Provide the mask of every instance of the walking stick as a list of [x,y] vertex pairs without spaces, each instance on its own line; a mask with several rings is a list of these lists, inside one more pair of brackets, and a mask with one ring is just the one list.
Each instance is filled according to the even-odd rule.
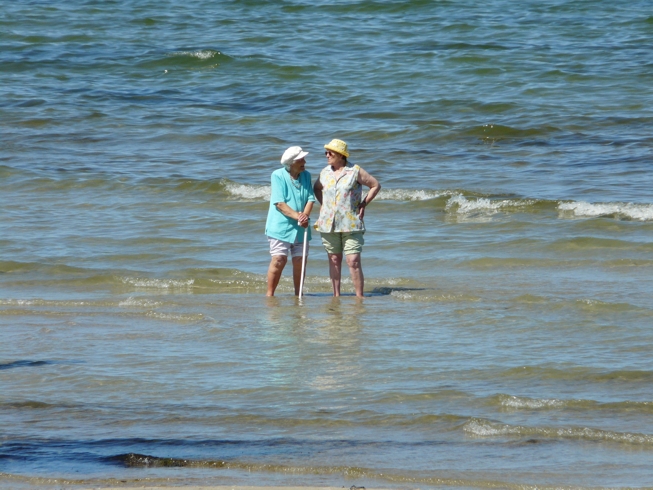
[[300,283],[299,294],[298,296],[301,300],[303,293],[303,289],[305,270],[307,255],[308,230],[308,224],[307,226],[304,235],[303,251],[302,260],[302,266]]

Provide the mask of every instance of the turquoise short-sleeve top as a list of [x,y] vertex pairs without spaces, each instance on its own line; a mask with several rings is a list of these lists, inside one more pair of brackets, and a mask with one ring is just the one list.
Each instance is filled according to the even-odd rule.
[[[311,182],[311,174],[307,171],[301,172],[297,180],[292,179],[289,172],[283,167],[271,173],[271,196],[265,231],[267,236],[291,243],[303,243],[305,229],[298,224],[297,220],[287,217],[277,209],[276,204],[283,202],[295,211],[302,212],[308,202],[314,202],[315,198]],[[311,241],[311,231],[309,225],[308,232],[308,240]]]

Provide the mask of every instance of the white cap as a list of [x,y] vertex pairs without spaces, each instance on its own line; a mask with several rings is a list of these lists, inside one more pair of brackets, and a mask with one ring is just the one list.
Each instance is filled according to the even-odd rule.
[[280,161],[282,165],[287,165],[291,164],[295,161],[300,160],[306,156],[310,152],[303,151],[301,147],[297,146],[292,146],[287,149],[282,156]]

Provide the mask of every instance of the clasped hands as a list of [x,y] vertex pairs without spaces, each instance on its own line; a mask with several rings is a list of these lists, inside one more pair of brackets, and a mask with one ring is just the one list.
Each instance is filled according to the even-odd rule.
[[302,213],[299,213],[298,216],[297,220],[299,225],[304,228],[308,227],[309,222],[309,218],[306,214]]

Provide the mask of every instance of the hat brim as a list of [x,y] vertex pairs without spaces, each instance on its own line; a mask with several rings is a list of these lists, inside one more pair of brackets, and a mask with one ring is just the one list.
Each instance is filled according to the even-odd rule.
[[302,159],[306,157],[309,153],[310,152],[302,151],[297,156],[293,158],[293,161],[297,161]]
[[324,148],[335,152],[339,154],[346,156],[344,157],[348,157],[350,156],[348,152],[347,151],[343,151],[340,149],[333,147],[328,144],[327,144],[323,146],[325,147]]

